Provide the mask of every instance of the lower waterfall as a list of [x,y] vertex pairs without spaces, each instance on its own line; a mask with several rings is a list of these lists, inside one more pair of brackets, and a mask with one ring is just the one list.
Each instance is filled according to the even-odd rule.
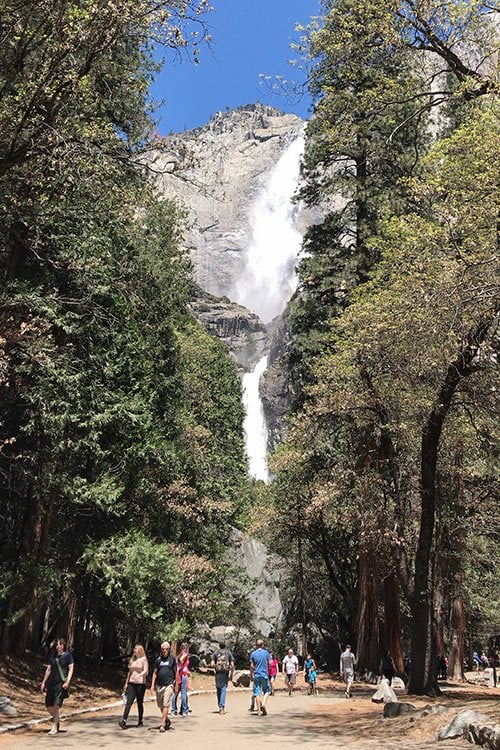
[[252,372],[244,373],[243,378],[243,402],[245,410],[244,429],[246,440],[246,449],[249,460],[249,472],[252,477],[267,482],[269,478],[267,464],[267,430],[263,407],[259,391],[260,377],[267,367],[267,356],[263,356],[259,361]]

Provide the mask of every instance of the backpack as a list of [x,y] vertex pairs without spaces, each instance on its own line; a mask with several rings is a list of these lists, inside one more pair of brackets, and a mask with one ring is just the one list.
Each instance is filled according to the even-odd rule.
[[230,662],[229,653],[227,650],[223,650],[219,652],[218,651],[216,664],[215,666],[216,672],[221,672],[225,673],[230,671]]

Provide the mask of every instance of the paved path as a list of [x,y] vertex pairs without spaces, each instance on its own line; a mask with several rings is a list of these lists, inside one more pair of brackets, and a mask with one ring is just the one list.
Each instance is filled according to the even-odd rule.
[[151,701],[145,704],[144,728],[134,727],[136,721],[135,704],[129,718],[130,728],[122,731],[118,726],[120,712],[109,712],[63,721],[62,730],[57,736],[49,736],[46,729],[5,738],[0,744],[0,750],[24,750],[61,748],[61,750],[113,750],[142,747],[155,748],[176,745],[185,750],[254,750],[270,748],[274,750],[288,750],[295,742],[305,743],[318,749],[340,747],[333,745],[331,737],[310,732],[303,720],[318,705],[341,700],[335,695],[312,697],[297,693],[291,698],[284,694],[277,694],[268,700],[268,716],[259,717],[248,712],[250,693],[228,693],[226,714],[221,716],[216,710],[216,695],[200,695],[191,697],[190,703],[193,713],[186,717],[172,717],[172,729],[164,734],[159,734],[159,711]]
[[[118,709],[62,721],[62,732],[55,736],[47,735],[49,724],[27,733],[9,735],[0,739],[0,750],[121,750],[142,748],[155,749],[175,746],[181,750],[288,750],[292,747],[306,746],[312,750],[379,750],[380,742],[361,731],[359,739],[336,737],[336,724],[318,729],[318,717],[314,720],[315,707],[335,706],[344,709],[346,702],[340,693],[324,693],[317,697],[307,696],[303,691],[290,698],[282,691],[267,701],[268,716],[260,717],[249,713],[250,692],[229,692],[227,702],[227,714],[220,716],[216,710],[216,698],[214,694],[191,696],[190,703],[193,713],[187,717],[172,717],[172,729],[164,734],[159,733],[159,712],[153,701],[145,704],[145,725],[142,729],[134,726],[137,714],[134,706],[129,718],[130,728],[122,731],[118,726],[122,711]],[[450,750],[449,742],[412,742],[412,750]],[[383,741],[384,750],[403,750],[408,747],[408,739],[393,737]],[[453,750],[471,747],[465,741],[455,740],[452,744]],[[350,720],[342,709],[339,716],[344,722]]]

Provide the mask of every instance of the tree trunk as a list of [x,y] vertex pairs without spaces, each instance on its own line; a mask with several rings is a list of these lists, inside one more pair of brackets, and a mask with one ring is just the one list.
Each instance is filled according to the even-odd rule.
[[413,624],[412,647],[412,664],[408,689],[410,693],[436,695],[439,691],[435,674],[436,657],[431,593],[433,584],[430,566],[436,508],[436,478],[439,443],[444,422],[451,405],[454,394],[462,378],[470,375],[473,370],[472,365],[481,345],[487,336],[497,311],[492,310],[464,340],[464,344],[456,359],[449,364],[443,383],[422,433],[421,450],[421,473],[420,480],[421,512],[419,536],[415,561],[414,584],[414,592],[412,604]]
[[376,574],[375,555],[371,552],[363,552],[359,559],[359,604],[357,650],[357,665],[360,672],[368,671],[377,672],[380,658],[379,649],[378,618]]
[[445,527],[441,527],[437,535],[436,547],[434,553],[434,574],[433,601],[435,628],[435,645],[437,657],[445,657],[444,619],[445,599],[445,589],[448,572],[448,536]]
[[465,655],[465,611],[463,598],[460,592],[453,597],[451,608],[450,625],[450,642],[448,668],[448,679],[461,682],[465,681],[464,671],[463,667]]
[[386,640],[386,646],[392,655],[397,673],[401,675],[405,673],[404,662],[404,657],[401,639],[400,604],[399,601],[399,586],[397,577],[394,570],[390,570],[386,575],[383,582]]

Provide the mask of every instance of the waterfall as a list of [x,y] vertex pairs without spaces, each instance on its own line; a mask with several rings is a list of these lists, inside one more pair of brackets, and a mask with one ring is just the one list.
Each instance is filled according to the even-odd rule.
[[242,275],[236,284],[234,299],[257,314],[266,324],[282,312],[296,286],[295,267],[301,247],[302,236],[296,226],[296,222],[298,210],[292,199],[298,184],[300,173],[300,162],[304,148],[304,138],[301,133],[286,148],[251,208],[249,218],[251,230],[251,237],[245,253],[246,259]]
[[[251,237],[245,253],[245,263],[242,275],[236,284],[233,296],[235,300],[254,312],[266,323],[282,313],[296,286],[295,268],[301,247],[302,236],[296,225],[298,207],[291,202],[300,178],[300,163],[304,148],[304,137],[300,133],[284,151],[251,208],[249,216]],[[244,423],[246,451],[249,459],[249,473],[254,478],[268,481],[267,455],[267,431],[259,387],[260,379],[267,366],[267,355],[257,363],[253,372],[245,373],[243,380],[243,399],[246,415]]]
[[245,409],[244,430],[246,441],[246,449],[249,460],[249,472],[252,477],[268,482],[267,453],[267,430],[259,388],[260,379],[267,366],[267,356],[263,356],[252,372],[245,373],[243,377],[243,404]]

